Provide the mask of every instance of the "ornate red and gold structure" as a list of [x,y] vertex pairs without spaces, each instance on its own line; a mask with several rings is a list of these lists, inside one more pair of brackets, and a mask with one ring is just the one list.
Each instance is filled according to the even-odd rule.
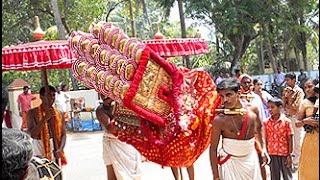
[[191,165],[209,145],[211,137],[211,122],[215,115],[214,109],[220,105],[220,100],[216,91],[216,86],[207,72],[199,70],[191,70],[184,68],[180,68],[164,59],[146,44],[138,39],[129,38],[121,29],[105,22],[90,25],[90,33],[73,32],[69,39],[69,45],[71,49],[78,57],[72,66],[75,77],[89,87],[100,93],[110,97],[119,104],[115,112],[115,134],[120,140],[131,144],[145,157],[149,160],[165,166],[180,167]]

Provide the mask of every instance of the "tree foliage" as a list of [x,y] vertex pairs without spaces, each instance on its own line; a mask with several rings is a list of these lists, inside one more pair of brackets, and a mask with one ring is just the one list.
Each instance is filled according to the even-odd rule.
[[[226,61],[230,61],[234,67],[241,63],[243,67],[247,63],[243,57],[247,50],[251,42],[255,42],[255,38],[262,36],[263,47],[269,51],[262,51],[269,53],[264,57],[268,57],[266,64],[270,63],[274,67],[280,65],[284,66],[291,63],[284,63],[291,57],[285,56],[295,49],[301,51],[306,62],[307,52],[306,48],[308,41],[312,37],[312,44],[317,44],[317,38],[319,33],[313,31],[319,29],[319,22],[312,21],[315,16],[319,14],[318,2],[313,0],[276,0],[270,1],[248,0],[239,1],[239,0],[224,1],[216,0],[212,1],[204,0],[200,1],[194,0],[186,0],[186,13],[192,18],[207,24],[211,24],[216,30],[216,32],[222,34],[221,40],[231,45],[231,51],[232,59],[230,60],[230,54],[224,57]],[[256,29],[258,24],[261,29]],[[297,63],[299,57],[295,57]],[[299,68],[299,63],[295,65]],[[307,67],[307,61],[304,66]],[[289,70],[296,70],[294,69],[286,69]]]
[[[319,18],[319,2],[314,0],[273,0],[269,1],[251,0],[232,0],[228,1],[214,0],[184,0],[185,17],[196,19],[197,23],[212,26],[212,38],[208,41],[211,51],[208,55],[204,55],[191,57],[191,64],[192,68],[208,66],[213,75],[217,70],[225,69],[225,62],[230,62],[233,68],[239,68],[249,73],[260,73],[264,67],[282,66],[286,71],[292,71],[302,67],[309,68],[313,64],[312,60],[319,58],[319,21],[314,19]],[[105,20],[119,26],[130,36],[133,26],[136,30],[136,36],[141,39],[151,39],[155,33],[156,28],[159,24],[160,31],[167,38],[176,38],[181,37],[181,29],[178,22],[170,23],[168,19],[171,10],[176,0],[99,0],[94,1],[86,0],[57,0],[63,26],[65,30],[66,38],[72,31],[77,30],[88,32],[88,28],[91,22]],[[46,32],[45,39],[50,40],[59,38],[55,22],[53,10],[50,1],[40,0],[7,0],[2,2],[2,47],[34,41],[31,34],[34,30],[34,16],[39,16],[41,27]],[[41,85],[41,73],[37,71],[10,71],[2,73],[3,83],[8,85],[16,78],[21,77],[34,86],[36,91]],[[62,81],[70,85],[70,78],[67,70],[49,70],[49,83],[55,85]],[[192,37],[196,30],[192,26],[187,29],[187,37]],[[178,65],[182,65],[181,57],[170,59]],[[130,14],[129,1],[131,5],[133,14]],[[135,26],[130,25],[132,19]]]

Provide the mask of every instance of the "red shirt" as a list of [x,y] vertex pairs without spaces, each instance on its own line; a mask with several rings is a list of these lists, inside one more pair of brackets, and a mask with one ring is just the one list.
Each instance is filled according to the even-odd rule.
[[31,94],[30,93],[26,94],[23,93],[19,95],[17,101],[17,102],[21,104],[21,110],[23,111],[27,111],[31,109],[31,102],[33,98],[34,98],[36,97]]
[[290,155],[289,154],[289,136],[293,135],[293,130],[291,120],[287,118],[284,114],[281,114],[279,120],[274,120],[270,118],[269,120],[264,122],[264,126],[266,135],[267,149],[269,155],[286,156]]

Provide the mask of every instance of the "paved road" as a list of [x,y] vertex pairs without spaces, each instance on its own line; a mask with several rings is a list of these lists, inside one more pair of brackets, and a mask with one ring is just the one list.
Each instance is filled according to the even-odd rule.
[[[102,158],[102,134],[101,130],[96,132],[88,132],[68,133],[67,138],[67,143],[65,148],[65,152],[67,157],[68,163],[64,168],[63,166],[64,179],[69,180],[106,180],[106,173],[104,164]],[[163,168],[159,165],[154,163],[148,162],[143,162],[143,169],[142,180],[174,180],[172,173],[170,168],[166,167]],[[209,153],[207,149],[199,158],[194,164],[195,170],[195,180],[211,180],[212,176],[209,159]],[[186,169],[183,169],[184,180],[188,180]],[[297,180],[296,174],[294,174],[294,180]]]

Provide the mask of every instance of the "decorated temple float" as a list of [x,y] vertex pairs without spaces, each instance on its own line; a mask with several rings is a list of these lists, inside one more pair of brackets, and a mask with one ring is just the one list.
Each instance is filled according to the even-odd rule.
[[178,39],[168,40],[162,39],[141,41],[135,38],[129,38],[121,29],[106,22],[100,22],[90,24],[90,33],[74,31],[69,39],[69,47],[77,57],[72,66],[74,76],[88,87],[115,100],[117,104],[114,114],[115,118],[112,125],[116,128],[114,134],[121,140],[134,146],[148,160],[164,166],[183,167],[192,165],[208,146],[211,138],[211,122],[215,115],[215,110],[220,104],[220,99],[216,91],[216,86],[208,73],[199,69],[192,70],[182,67],[178,67],[164,58],[179,55],[195,55],[209,52],[208,48],[203,39]]

